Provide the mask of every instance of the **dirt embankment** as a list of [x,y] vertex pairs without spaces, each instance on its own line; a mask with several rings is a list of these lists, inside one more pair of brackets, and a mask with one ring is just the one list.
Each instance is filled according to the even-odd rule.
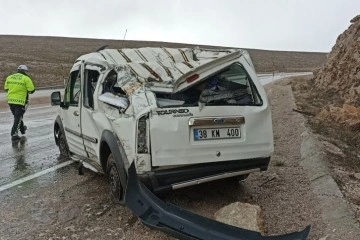
[[354,114],[355,107],[350,105],[342,105],[338,107],[330,106],[322,107],[325,102],[331,102],[331,96],[324,94],[319,94],[314,85],[313,79],[300,77],[293,79],[292,86],[296,100],[297,107],[295,111],[303,113],[314,134],[316,134],[324,147],[323,154],[331,173],[343,194],[346,198],[355,213],[356,217],[360,223],[360,196],[359,192],[360,184],[360,153],[359,149],[360,141],[360,133],[356,125],[352,125]]
[[300,78],[294,81],[293,88],[296,98],[298,110],[306,115],[309,123],[315,133],[321,134],[323,141],[327,147],[326,152],[332,173],[340,188],[351,204],[359,221],[360,219],[360,138],[360,27],[360,14],[351,20],[351,24],[347,30],[340,34],[324,66],[315,73],[315,78],[307,79]]

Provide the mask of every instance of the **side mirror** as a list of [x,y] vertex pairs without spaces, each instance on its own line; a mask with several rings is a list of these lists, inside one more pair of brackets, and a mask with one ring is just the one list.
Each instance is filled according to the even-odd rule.
[[51,105],[54,106],[60,105],[61,107],[61,95],[60,91],[55,91],[57,92],[52,92],[51,95]]

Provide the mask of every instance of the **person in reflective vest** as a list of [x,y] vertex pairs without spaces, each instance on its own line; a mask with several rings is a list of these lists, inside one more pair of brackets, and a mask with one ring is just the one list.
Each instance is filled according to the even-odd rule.
[[11,138],[13,141],[20,140],[19,131],[24,135],[27,128],[24,124],[23,120],[23,116],[26,110],[26,106],[28,102],[29,93],[31,94],[35,92],[35,88],[31,78],[27,74],[29,68],[25,65],[20,65],[17,69],[17,73],[11,75],[6,78],[4,88],[7,93],[7,101],[10,107],[10,109],[14,117],[13,125],[11,131]]

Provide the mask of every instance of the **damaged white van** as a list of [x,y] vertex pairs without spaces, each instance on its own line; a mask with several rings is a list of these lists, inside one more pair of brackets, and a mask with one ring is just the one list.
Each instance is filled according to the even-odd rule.
[[134,163],[137,174],[142,182],[154,191],[176,189],[204,182],[227,178],[244,178],[250,173],[267,169],[273,149],[273,134],[270,107],[264,89],[257,79],[254,67],[247,52],[239,49],[160,48],[112,49],[103,49],[81,56],[74,62],[62,100],[60,92],[53,92],[51,97],[52,105],[60,105],[54,128],[54,136],[61,153],[81,162],[108,176],[113,196],[121,202],[124,198],[129,166]]

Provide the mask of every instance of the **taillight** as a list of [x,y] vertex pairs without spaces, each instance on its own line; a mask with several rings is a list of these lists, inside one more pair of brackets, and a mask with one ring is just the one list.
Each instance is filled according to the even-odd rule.
[[192,75],[190,77],[186,78],[186,82],[189,83],[193,82],[194,81],[199,78],[199,74],[196,74]]
[[140,153],[148,153],[147,138],[147,120],[146,122],[147,116],[143,116],[138,120],[137,139],[137,152]]

